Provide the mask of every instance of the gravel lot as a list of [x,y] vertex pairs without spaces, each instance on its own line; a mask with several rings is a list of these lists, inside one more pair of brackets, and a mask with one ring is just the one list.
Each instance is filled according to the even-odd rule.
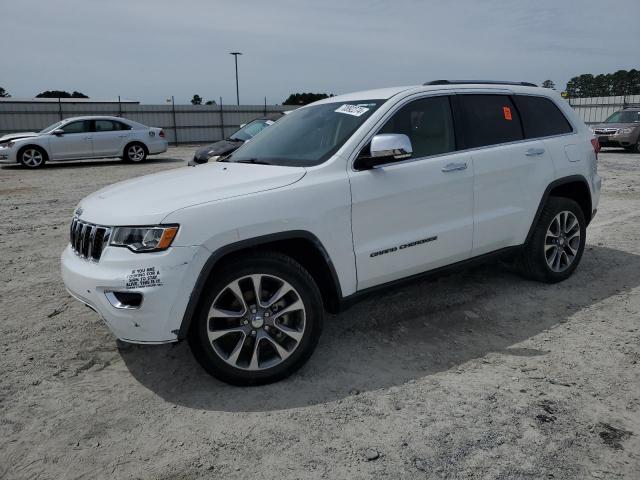
[[156,171],[184,166],[193,149],[181,146],[142,165],[125,165],[116,160],[50,164],[38,172],[7,165],[0,169],[0,478],[286,479],[290,478],[517,479],[639,479],[640,467],[640,156],[614,151],[601,153],[600,172],[605,181],[599,211],[588,231],[588,245],[577,273],[563,284],[545,285],[523,280],[504,265],[491,265],[389,291],[379,298],[366,300],[341,315],[329,317],[316,354],[300,372],[279,384],[254,388],[234,388],[210,378],[194,361],[186,343],[155,347],[119,346],[94,313],[66,295],[59,273],[59,256],[66,243],[71,212],[81,198],[107,184]]

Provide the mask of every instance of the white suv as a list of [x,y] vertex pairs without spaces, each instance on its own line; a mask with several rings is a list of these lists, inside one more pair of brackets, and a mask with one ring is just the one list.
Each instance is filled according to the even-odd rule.
[[309,359],[321,333],[324,311],[334,312],[366,293],[408,278],[481,259],[516,256],[526,276],[545,282],[558,282],[572,275],[584,251],[586,228],[595,213],[601,184],[597,171],[598,142],[565,102],[553,90],[506,82],[438,81],[419,86],[381,89],[329,98],[296,110],[256,136],[227,158],[196,168],[186,167],[119,183],[90,195],[79,204],[71,225],[71,242],[62,254],[62,275],[70,294],[97,311],[118,338],[131,343],[163,343],[188,339],[195,355],[205,369],[222,380],[237,384],[264,384],[287,376]]

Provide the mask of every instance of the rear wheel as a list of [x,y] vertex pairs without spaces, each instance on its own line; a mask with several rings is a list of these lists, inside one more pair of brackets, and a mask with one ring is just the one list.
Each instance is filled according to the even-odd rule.
[[322,329],[323,317],[322,302],[318,288],[310,274],[298,263],[289,257],[274,252],[247,256],[227,264],[215,274],[215,278],[206,289],[199,313],[194,320],[189,336],[189,343],[196,358],[209,373],[223,381],[238,385],[257,385],[277,381],[291,374],[304,364],[315,349]]
[[29,146],[19,151],[19,160],[22,165],[28,168],[40,168],[45,164],[46,160],[46,154],[42,148],[34,146]]
[[522,256],[522,265],[523,273],[530,278],[547,283],[555,283],[566,279],[573,273],[580,261],[585,246],[586,234],[586,223],[584,214],[578,204],[570,199],[562,197],[550,197],[545,205],[529,242],[525,244]]
[[146,148],[143,144],[139,143],[131,143],[125,147],[123,160],[127,161],[125,162],[138,163],[143,162],[147,156],[147,152]]

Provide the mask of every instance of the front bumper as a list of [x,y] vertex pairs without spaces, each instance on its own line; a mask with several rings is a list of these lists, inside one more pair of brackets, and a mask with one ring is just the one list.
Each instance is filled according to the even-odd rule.
[[14,163],[16,162],[15,153],[13,149],[14,148],[0,148],[0,163]]
[[606,135],[596,134],[598,142],[601,147],[605,147],[624,148],[629,147],[635,144],[637,140],[633,139],[631,134],[626,134]]
[[[94,262],[78,257],[68,245],[61,257],[62,276],[65,286],[71,295],[97,312],[115,336],[124,341],[136,343],[163,343],[177,341],[177,332],[180,327],[189,297],[185,292],[192,288],[201,267],[195,259],[201,247],[172,247],[164,252],[137,254],[123,248],[109,247],[105,249],[99,262]],[[113,292],[136,292],[144,295],[141,307],[134,309],[116,308],[108,299],[107,294]]]

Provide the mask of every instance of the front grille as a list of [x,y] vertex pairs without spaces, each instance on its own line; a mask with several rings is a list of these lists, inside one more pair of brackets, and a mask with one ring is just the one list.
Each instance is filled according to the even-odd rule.
[[70,244],[74,252],[81,257],[90,260],[99,261],[104,247],[107,245],[111,231],[110,228],[96,225],[82,221],[74,217],[70,227]]
[[618,129],[616,128],[596,128],[595,131],[596,134],[599,134],[612,135],[616,133],[617,133]]

